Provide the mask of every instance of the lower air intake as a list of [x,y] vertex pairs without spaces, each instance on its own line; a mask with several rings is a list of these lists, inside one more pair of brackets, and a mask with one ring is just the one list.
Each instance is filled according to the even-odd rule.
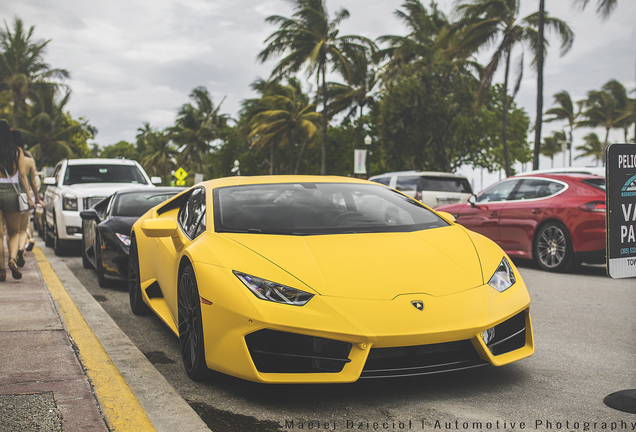
[[413,376],[460,370],[490,364],[480,358],[472,344],[469,340],[444,343],[403,347],[381,348],[372,348],[360,378],[377,378],[390,377]]
[[264,373],[340,373],[347,362],[351,362],[348,357],[352,347],[351,343],[304,335],[266,329],[257,331],[246,336],[245,340],[252,359],[258,371]]

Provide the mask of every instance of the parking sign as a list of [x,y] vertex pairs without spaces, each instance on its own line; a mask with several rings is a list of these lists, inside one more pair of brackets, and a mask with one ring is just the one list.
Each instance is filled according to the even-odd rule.
[[606,156],[606,193],[607,269],[608,276],[614,278],[636,277],[636,144],[613,144],[607,147]]

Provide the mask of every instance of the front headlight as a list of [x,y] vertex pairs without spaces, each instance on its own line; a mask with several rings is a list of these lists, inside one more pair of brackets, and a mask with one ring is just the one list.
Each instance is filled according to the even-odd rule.
[[63,210],[68,211],[77,211],[78,209],[78,202],[77,197],[76,197],[72,195],[64,195],[62,196],[63,202],[62,201],[63,206]]
[[117,238],[126,246],[130,246],[131,243],[130,236],[124,234],[116,233]]
[[260,278],[236,271],[232,271],[245,285],[255,295],[259,298],[265,300],[280,303],[301,306],[307,303],[313,296],[312,294]]
[[493,275],[488,282],[488,284],[499,292],[503,292],[512,286],[516,282],[515,277],[511,266],[505,256],[504,257]]

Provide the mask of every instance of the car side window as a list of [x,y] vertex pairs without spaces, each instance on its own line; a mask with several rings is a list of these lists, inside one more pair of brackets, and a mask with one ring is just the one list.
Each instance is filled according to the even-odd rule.
[[372,181],[388,186],[390,185],[391,177],[379,177],[381,178],[373,179]]
[[419,176],[397,176],[396,190],[401,191],[416,191],[418,187],[421,177]]
[[190,239],[193,239],[206,230],[206,205],[205,188],[195,188],[192,192],[179,211],[178,218],[178,222],[181,228]]
[[512,191],[513,191],[519,180],[509,180],[498,183],[487,189],[478,196],[476,200],[479,203],[483,203],[501,201],[506,201],[510,199]]
[[521,200],[543,198],[554,194],[566,187],[560,183],[542,179],[524,179],[514,194],[514,200]]

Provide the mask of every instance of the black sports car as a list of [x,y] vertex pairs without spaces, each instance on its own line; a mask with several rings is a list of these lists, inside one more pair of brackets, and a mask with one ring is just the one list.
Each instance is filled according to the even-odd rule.
[[137,219],[153,207],[165,201],[186,188],[175,187],[155,187],[157,188],[129,189],[119,191],[97,203],[91,209],[80,212],[82,220],[82,261],[84,268],[96,268],[98,282],[101,287],[107,287],[112,280],[126,280],[128,276],[128,260],[131,228]]

